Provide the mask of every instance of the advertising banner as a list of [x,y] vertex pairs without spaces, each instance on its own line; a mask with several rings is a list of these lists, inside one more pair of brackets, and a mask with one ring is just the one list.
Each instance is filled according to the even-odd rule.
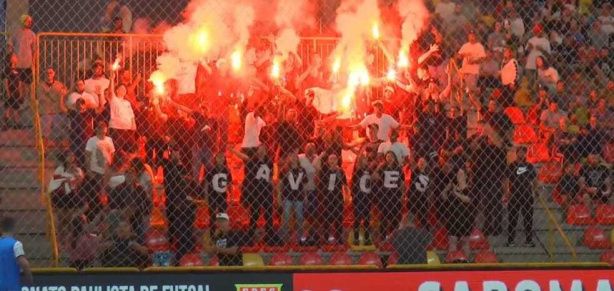
[[110,273],[106,274],[92,273],[35,275],[35,286],[23,287],[21,291],[292,291],[292,273],[226,272],[216,272],[214,273]]
[[443,271],[421,272],[349,273],[298,273],[294,275],[294,291],[365,291],[384,290],[407,291],[611,291],[614,284],[614,270],[515,270],[513,271]]

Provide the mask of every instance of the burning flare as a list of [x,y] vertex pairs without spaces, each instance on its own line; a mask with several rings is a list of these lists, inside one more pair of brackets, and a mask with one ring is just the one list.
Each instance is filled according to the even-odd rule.
[[241,69],[242,61],[242,55],[240,51],[238,50],[237,50],[233,52],[231,56],[231,64],[234,71],[238,71]]
[[397,74],[395,70],[393,69],[395,68],[390,67],[387,73],[386,78],[390,81],[395,81],[396,79],[396,74]]
[[405,50],[401,50],[399,54],[398,67],[402,68],[406,68],[409,66],[409,62],[406,51]]
[[380,33],[379,29],[378,24],[377,22],[374,22],[372,28],[372,35],[375,40],[379,40],[380,38]]
[[166,81],[166,76],[160,71],[154,71],[150,76],[149,80],[155,87],[155,92],[159,95],[160,95],[164,94],[165,90],[164,85]]
[[337,74],[339,72],[341,64],[341,60],[340,58],[336,58],[332,66],[332,69],[333,73]]
[[116,59],[112,65],[112,69],[113,71],[117,71],[120,67],[119,62],[120,64],[121,55],[118,55]]
[[197,52],[199,54],[205,54],[209,49],[209,35],[207,31],[203,28],[202,28],[190,36],[190,42],[192,46],[193,51]]
[[280,77],[281,73],[280,63],[279,59],[274,59],[272,68],[271,73],[271,77],[275,79],[277,79]]

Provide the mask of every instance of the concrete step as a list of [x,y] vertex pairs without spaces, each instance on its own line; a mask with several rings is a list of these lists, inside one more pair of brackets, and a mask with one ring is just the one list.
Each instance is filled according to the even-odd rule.
[[0,168],[0,184],[2,188],[6,188],[17,189],[23,188],[27,189],[36,188],[40,187],[41,183],[46,183],[53,175],[53,171],[50,169],[46,169],[45,174],[45,178],[42,182],[40,179],[38,169],[34,168],[29,168],[11,167],[9,168]]
[[15,234],[20,234],[29,235],[34,234],[42,234],[46,233],[48,220],[47,217],[47,213],[45,209],[41,209],[39,210],[3,210],[2,213],[9,216],[16,218]]
[[22,190],[0,190],[0,195],[2,200],[0,204],[0,211],[17,210],[21,211],[24,210],[45,210],[40,191]]

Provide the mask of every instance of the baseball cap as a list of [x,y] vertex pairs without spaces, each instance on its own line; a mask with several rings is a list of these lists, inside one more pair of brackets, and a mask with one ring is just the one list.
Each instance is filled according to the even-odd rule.
[[230,220],[229,216],[227,215],[229,214],[224,213],[220,213],[216,215],[216,219],[221,219]]
[[372,101],[372,106],[376,106],[378,105],[382,107],[383,107],[383,102],[381,100],[377,100],[373,102]]

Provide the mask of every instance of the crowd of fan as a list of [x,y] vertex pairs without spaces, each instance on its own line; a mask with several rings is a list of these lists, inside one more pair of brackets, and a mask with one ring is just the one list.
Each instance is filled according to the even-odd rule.
[[[167,81],[162,95],[128,71],[105,70],[103,61],[93,61],[89,79],[78,80],[71,90],[56,79],[54,68],[45,68],[46,76],[35,89],[47,148],[59,147],[67,140],[69,150],[56,152],[59,163],[48,188],[58,216],[58,239],[75,267],[89,267],[97,257],[104,266],[138,265],[147,259],[146,237],[158,182],[164,184],[166,218],[169,224],[168,235],[175,246],[175,262],[195,248],[194,222],[199,201],[204,200],[209,207],[212,245],[206,244],[205,251],[223,256],[239,254],[241,246],[260,244],[346,244],[343,229],[344,207],[351,200],[354,213],[352,244],[384,243],[401,222],[404,207],[417,216],[414,227],[433,229],[427,218],[432,206],[437,209],[438,222],[445,226],[454,246],[459,239],[468,253],[468,236],[476,225],[488,236],[502,235],[503,207],[509,207],[508,244],[514,246],[517,217],[523,214],[527,246],[533,246],[532,219],[538,162],[555,161],[566,169],[558,187],[567,205],[578,203],[609,203],[612,189],[609,151],[614,127],[614,15],[611,5],[587,1],[550,1],[538,6],[538,1],[483,1],[497,5],[476,6],[441,0],[431,8],[435,15],[411,48],[411,66],[394,81],[375,77],[369,86],[357,88],[354,116],[345,120],[332,108],[323,108],[324,100],[338,91],[341,78],[324,67],[321,56],[313,52],[307,65],[295,54],[283,62],[281,79],[272,79],[269,74],[273,52],[270,44],[255,43],[255,62],[246,65],[247,76],[236,77],[225,59],[199,64],[195,82],[196,94],[180,96],[176,79]],[[30,18],[13,38],[9,67],[5,71],[5,129],[16,126],[25,88],[32,78],[32,56],[36,53]],[[240,186],[242,204],[250,215],[248,231],[242,237],[228,230],[228,198],[234,186]],[[381,211],[379,230],[369,225],[372,205]],[[526,142],[517,129],[528,126],[536,131],[536,139]],[[522,125],[511,118],[509,109],[520,109],[524,118]],[[243,172],[228,164],[231,155],[243,161]],[[534,144],[545,145],[547,158],[536,157]],[[265,220],[264,234],[256,230],[261,209]],[[234,130],[244,131],[240,146],[234,146]],[[296,220],[297,236],[288,230],[292,211]],[[281,229],[274,228],[274,213],[280,209]],[[303,231],[304,220],[311,220],[312,232]],[[368,58],[372,77],[381,75]],[[364,241],[358,237],[361,221],[365,229]],[[155,177],[161,167],[164,177],[159,181]],[[508,153],[515,153],[514,162],[508,163]],[[360,135],[347,136],[354,130],[360,130]],[[469,117],[477,111],[477,122]]]

